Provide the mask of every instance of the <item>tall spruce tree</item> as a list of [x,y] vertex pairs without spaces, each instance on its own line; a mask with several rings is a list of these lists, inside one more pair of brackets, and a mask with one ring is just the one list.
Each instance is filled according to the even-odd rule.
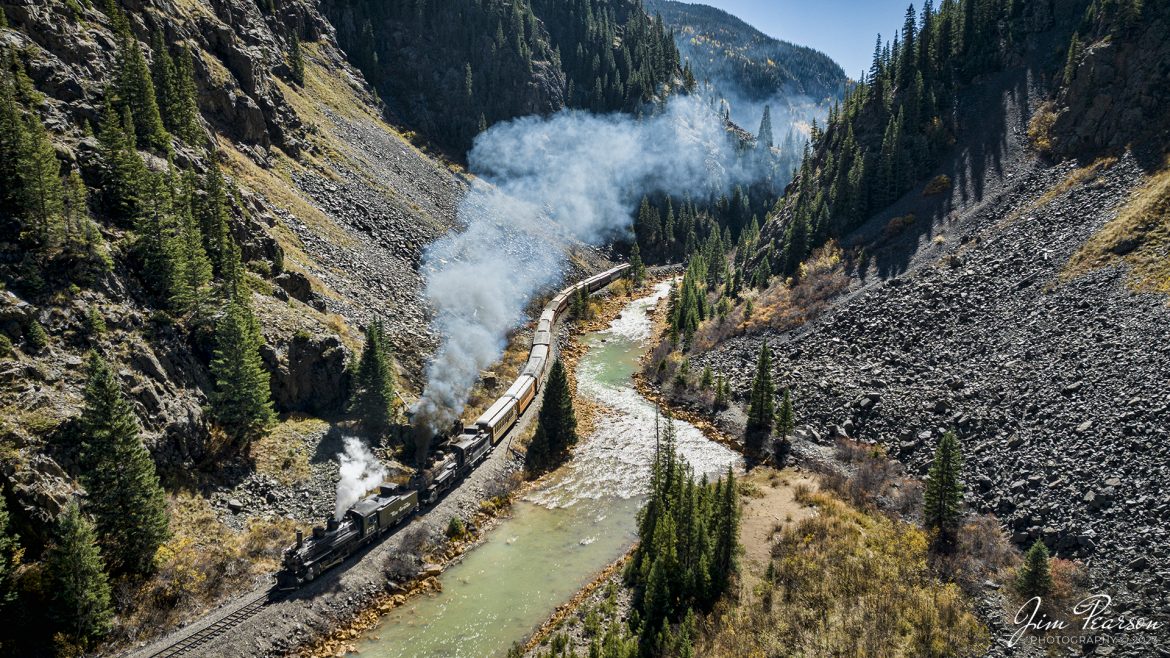
[[157,103],[165,128],[177,134],[183,127],[180,121],[180,84],[176,64],[169,51],[161,30],[155,30],[151,37],[152,60],[150,68]]
[[61,174],[61,165],[46,129],[38,116],[30,112],[25,117],[27,129],[23,132],[27,141],[20,163],[21,174],[18,180],[21,188],[26,221],[25,242],[42,249],[59,246],[63,237],[63,203],[64,193]]
[[567,371],[559,358],[554,361],[545,386],[544,397],[538,417],[537,427],[526,454],[526,469],[532,474],[538,474],[554,468],[566,458],[568,449],[577,442],[577,423],[567,376]]
[[45,590],[51,597],[50,614],[60,627],[75,640],[86,643],[104,636],[110,629],[113,617],[110,588],[106,574],[103,569],[102,556],[97,544],[93,525],[83,516],[77,503],[72,501],[58,519],[53,539],[44,557]]
[[165,496],[158,480],[153,460],[140,439],[138,423],[108,363],[95,353],[91,353],[81,423],[86,437],[82,452],[84,466],[82,480],[89,494],[87,509],[94,515],[103,552],[112,573],[143,575],[153,570],[155,553],[169,535]]
[[786,388],[783,394],[781,403],[777,409],[775,427],[778,438],[775,448],[775,459],[782,466],[789,454],[791,447],[790,435],[794,432],[795,421],[790,390]]
[[775,391],[771,373],[771,353],[766,341],[762,346],[758,357],[756,371],[750,393],[745,430],[745,444],[749,450],[758,451],[773,428],[775,401]]
[[389,429],[394,417],[395,382],[392,357],[382,322],[377,320],[368,324],[365,330],[365,342],[357,370],[353,399],[351,403],[351,411],[359,416],[360,421],[369,432],[378,436],[384,435]]
[[219,165],[219,156],[217,152],[212,154],[211,162],[202,182],[203,195],[195,210],[204,243],[205,251],[210,260],[217,275],[225,278],[228,273],[227,253],[231,239],[228,228],[230,216],[228,188]]
[[176,72],[176,104],[171,110],[171,120],[174,124],[173,130],[187,143],[193,145],[202,145],[206,139],[199,125],[198,90],[195,78],[194,59],[191,50],[183,45],[175,62]]
[[640,287],[644,281],[646,276],[646,267],[641,257],[640,249],[636,241],[631,248],[630,259],[630,277],[631,281],[635,287]]
[[1037,540],[1025,554],[1024,561],[1018,570],[1015,585],[1018,592],[1023,596],[1029,598],[1046,596],[1052,588],[1052,582],[1049,552],[1046,546],[1041,540]]
[[210,369],[215,382],[215,389],[211,396],[212,415],[231,440],[230,450],[245,454],[253,441],[263,435],[276,419],[271,396],[269,376],[263,365],[259,350],[262,344],[262,338],[258,324],[247,302],[245,290],[240,290],[238,284],[233,288],[223,313],[216,324],[214,354]]
[[149,173],[136,149],[133,125],[128,113],[119,110],[110,102],[108,93],[99,133],[100,155],[102,170],[102,192],[106,209],[118,221],[124,224],[130,224],[138,214],[142,195]]
[[961,522],[961,508],[963,497],[963,484],[961,478],[962,455],[957,436],[952,432],[946,432],[940,440],[927,475],[924,496],[924,526],[935,533],[936,547],[942,550],[948,550],[952,547]]
[[128,28],[119,31],[119,42],[116,56],[117,84],[116,106],[121,112],[128,113],[133,122],[135,134],[140,143],[150,148],[162,151],[169,149],[170,141],[165,129],[159,109],[153,80],[140,45]]

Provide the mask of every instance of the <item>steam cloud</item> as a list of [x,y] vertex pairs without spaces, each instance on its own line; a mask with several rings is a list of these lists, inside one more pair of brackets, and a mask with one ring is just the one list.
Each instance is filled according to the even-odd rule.
[[565,248],[571,239],[594,245],[627,232],[633,212],[645,193],[659,192],[703,198],[758,179],[767,173],[759,158],[738,158],[737,148],[713,107],[694,97],[676,97],[657,113],[641,119],[619,114],[601,116],[567,110],[548,117],[526,117],[499,124],[479,136],[469,156],[470,169],[479,176],[461,203],[458,214],[466,229],[443,237],[428,248],[422,262],[428,277],[425,292],[435,312],[433,327],[444,340],[427,371],[427,383],[416,410],[418,420],[433,431],[449,426],[461,413],[480,370],[495,362],[504,350],[506,333],[521,321],[524,308],[539,290],[561,280],[566,265]]
[[340,521],[347,510],[367,492],[378,487],[387,475],[387,470],[357,437],[345,437],[344,442],[344,452],[338,454],[341,478],[337,486],[336,504],[334,518]]

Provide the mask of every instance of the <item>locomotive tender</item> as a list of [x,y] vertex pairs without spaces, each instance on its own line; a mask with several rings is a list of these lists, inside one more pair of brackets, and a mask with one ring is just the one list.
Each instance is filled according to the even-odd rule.
[[286,549],[278,582],[283,587],[297,587],[310,581],[408,520],[418,511],[420,504],[431,505],[483,462],[533,402],[543,383],[552,345],[552,328],[578,291],[595,292],[619,278],[629,269],[629,265],[620,265],[562,290],[546,304],[538,321],[528,361],[518,377],[503,396],[498,399],[471,425],[465,427],[462,433],[450,438],[437,453],[430,467],[422,470],[412,479],[410,488],[400,490],[393,484],[383,483],[378,492],[363,499],[347,510],[341,521],[330,519],[326,527],[315,527],[310,537],[304,537],[298,529],[295,545]]

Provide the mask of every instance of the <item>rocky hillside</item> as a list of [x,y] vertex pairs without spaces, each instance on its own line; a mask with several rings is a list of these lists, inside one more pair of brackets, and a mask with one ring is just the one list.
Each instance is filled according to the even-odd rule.
[[[212,525],[189,535],[185,513],[232,486],[263,463],[313,458],[314,481],[286,483],[264,503],[278,514],[313,519],[332,503],[304,504],[311,495],[332,499],[331,473],[316,477],[333,455],[313,451],[331,423],[315,421],[307,439],[296,423],[307,416],[334,420],[344,417],[354,359],[362,343],[358,328],[381,318],[397,358],[402,388],[416,387],[423,360],[436,343],[428,331],[418,266],[423,247],[455,225],[455,206],[466,184],[457,169],[423,152],[383,119],[383,106],[337,45],[333,27],[311,2],[296,0],[134,0],[106,3],[72,0],[8,0],[0,3],[0,55],[29,120],[48,129],[47,170],[77,171],[91,201],[80,210],[94,230],[87,239],[105,263],[92,277],[77,276],[65,253],[42,257],[29,250],[24,233],[0,235],[0,409],[0,486],[31,572],[35,573],[54,518],[80,487],[77,454],[69,439],[76,435],[87,355],[92,349],[111,361],[172,501],[172,551],[225,549],[238,539],[216,539],[215,514],[231,516],[226,506],[211,514]],[[215,384],[209,371],[218,301],[184,314],[155,294],[159,284],[142,265],[143,224],[129,221],[108,205],[106,143],[93,135],[108,115],[111,91],[135,48],[151,67],[164,55],[190,62],[198,111],[191,129],[165,136],[164,145],[139,142],[136,157],[152,172],[184,172],[200,182],[220,163],[230,242],[238,246],[248,300],[262,334],[259,352],[277,413],[291,414],[295,425],[277,430],[285,443],[266,444],[293,457],[254,453],[256,460],[221,471],[222,435],[207,413]],[[46,640],[35,597],[22,603],[32,645]],[[118,618],[117,640],[133,639],[137,620]],[[177,609],[201,604],[195,592],[183,595]],[[139,594],[127,588],[121,596],[153,596],[153,582]]]
[[683,60],[689,62],[694,76],[749,101],[764,102],[778,95],[800,97],[818,102],[838,97],[846,81],[846,75],[839,65],[822,52],[770,37],[725,11],[702,4],[693,4],[671,0],[652,0],[646,4],[648,10],[661,15],[665,24],[674,31],[676,42]]
[[[1092,578],[1088,591],[1108,593],[1126,613],[1165,621],[1170,612],[1162,594],[1170,569],[1170,505],[1157,493],[1168,467],[1170,312],[1165,295],[1167,202],[1163,122],[1148,105],[1160,94],[1168,60],[1153,36],[1167,18],[1152,6],[1124,28],[1105,28],[1095,3],[1080,23],[1064,27],[1038,13],[1027,18],[1033,35],[1020,37],[996,71],[982,73],[958,89],[955,142],[929,171],[889,205],[857,220],[857,226],[795,269],[796,278],[773,278],[767,289],[747,295],[754,304],[747,321],[738,309],[700,329],[695,341],[726,339],[690,355],[691,372],[707,367],[729,376],[744,405],[762,343],[772,346],[774,381],[794,395],[798,428],[793,448],[798,458],[824,456],[840,436],[875,443],[923,477],[941,434],[954,429],[962,441],[967,508],[973,513],[994,515],[1021,548],[1041,539],[1056,555],[1084,562]],[[764,241],[781,239],[793,219],[791,206],[782,202],[763,229]],[[718,421],[732,431],[742,432],[744,409],[734,402]],[[830,162],[840,154],[825,141],[813,157]],[[1053,46],[1071,41],[1071,54],[1052,57]],[[1149,47],[1150,58],[1128,57],[1140,47]],[[1118,113],[1139,119],[1121,127]],[[1147,646],[1124,655],[1152,655]],[[1081,161],[1059,156],[1076,150]]]

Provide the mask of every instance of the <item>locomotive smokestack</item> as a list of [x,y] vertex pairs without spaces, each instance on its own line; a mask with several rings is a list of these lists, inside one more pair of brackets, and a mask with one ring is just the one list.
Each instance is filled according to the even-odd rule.
[[296,531],[296,549],[301,549],[303,545],[303,534],[302,530],[298,529]]

